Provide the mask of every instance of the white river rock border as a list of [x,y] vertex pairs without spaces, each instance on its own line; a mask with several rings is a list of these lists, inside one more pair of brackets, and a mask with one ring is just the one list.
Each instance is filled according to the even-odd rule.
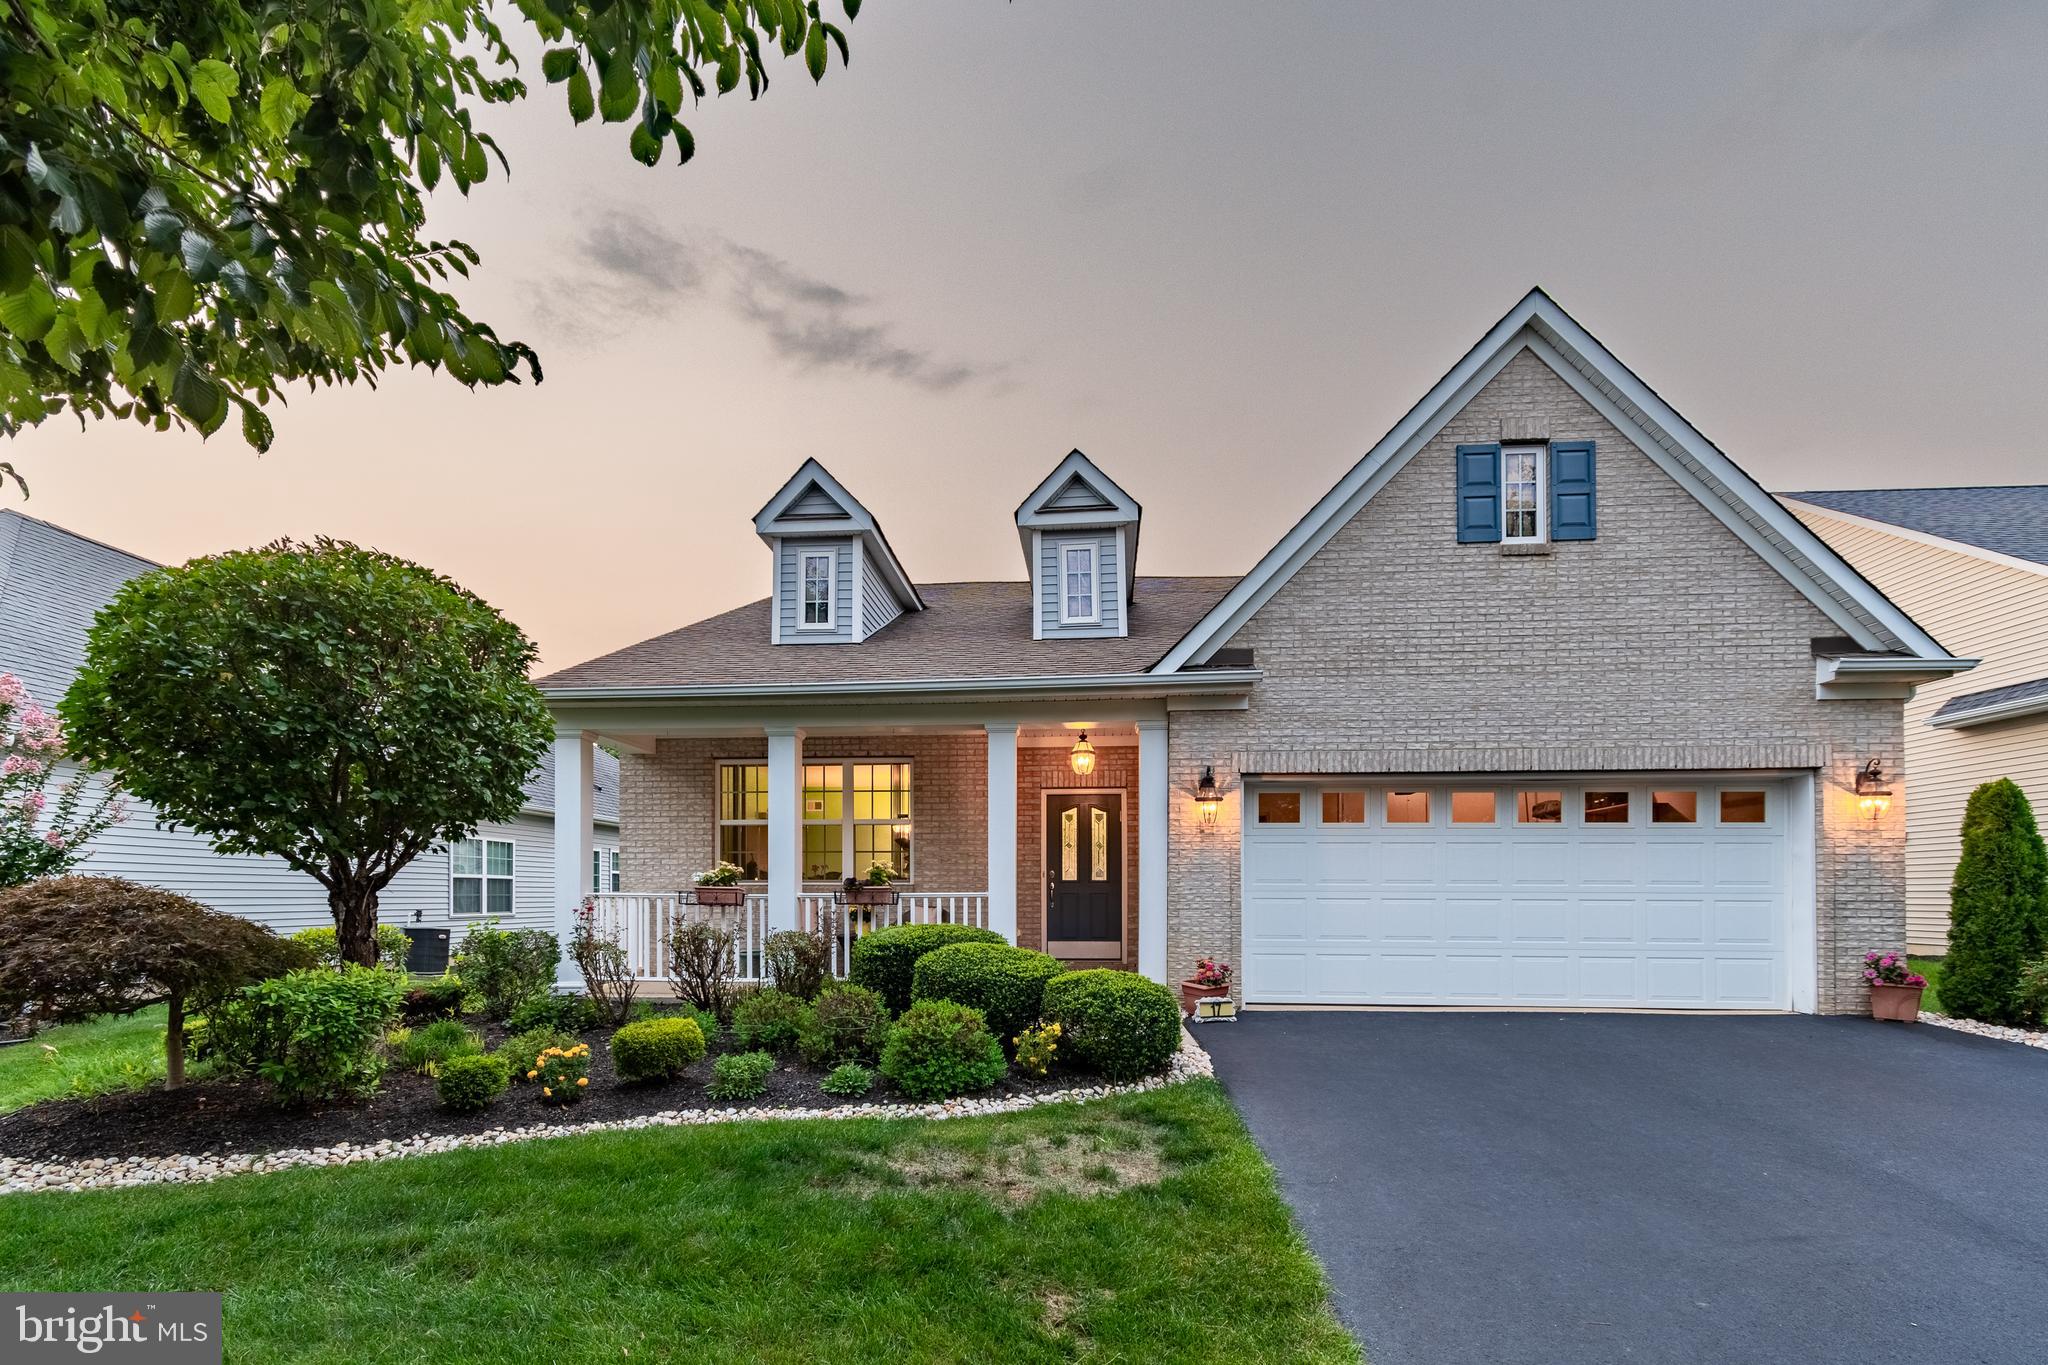
[[574,1124],[543,1123],[471,1134],[423,1134],[404,1139],[311,1148],[290,1148],[262,1154],[216,1154],[93,1158],[67,1163],[0,1156],[0,1194],[103,1189],[150,1185],[204,1183],[235,1175],[268,1173],[301,1167],[338,1166],[606,1132],[767,1120],[945,1119],[1019,1112],[1050,1104],[1077,1103],[1109,1097],[1139,1094],[1214,1074],[1212,1060],[1183,1026],[1180,1045],[1164,1074],[1129,1083],[1082,1086],[1043,1094],[997,1099],[960,1098],[933,1103],[860,1103],[824,1108],[782,1108],[762,1107],[665,1111],[623,1119]]
[[1919,1022],[1983,1037],[2017,1043],[2038,1049],[2048,1050],[2048,1031],[2031,1030],[1957,1018],[1923,1010],[1918,1016]]

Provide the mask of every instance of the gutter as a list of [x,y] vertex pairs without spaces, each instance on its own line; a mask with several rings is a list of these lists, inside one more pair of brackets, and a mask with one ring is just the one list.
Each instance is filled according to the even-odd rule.
[[2048,694],[2029,697],[2017,698],[1976,708],[1957,711],[1945,716],[1931,716],[1924,724],[1934,728],[1963,728],[2002,720],[2020,718],[2048,711]]
[[1823,657],[1817,660],[1818,679],[1823,682],[1846,676],[1897,677],[1914,680],[1948,677],[1976,667],[1980,660],[1951,657],[1871,656],[1847,656],[1843,657]]
[[1168,674],[1056,675],[986,678],[946,678],[785,683],[563,687],[541,687],[542,695],[551,702],[604,701],[656,703],[678,701],[800,701],[827,698],[896,698],[952,694],[1007,695],[1038,692],[1076,692],[1145,695],[1174,695],[1243,690],[1263,679],[1263,670],[1251,669],[1208,669]]

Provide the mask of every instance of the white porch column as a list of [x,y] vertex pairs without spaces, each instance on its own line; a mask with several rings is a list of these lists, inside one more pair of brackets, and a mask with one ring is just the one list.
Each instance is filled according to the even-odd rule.
[[1137,964],[1140,973],[1158,982],[1167,982],[1167,887],[1171,794],[1168,775],[1168,729],[1166,720],[1139,720],[1138,725],[1138,767],[1139,844],[1138,895],[1139,918]]
[[797,900],[801,887],[802,730],[789,726],[775,726],[767,728],[768,788],[768,839],[767,862],[769,932],[798,928]]
[[986,859],[988,883],[988,927],[1014,944],[1018,934],[1017,877],[1017,761],[1018,727],[1014,723],[986,726],[987,738]]
[[590,886],[593,850],[593,741],[589,733],[561,728],[556,734],[553,750],[554,929],[562,949],[556,976],[558,988],[581,990],[581,975],[567,953],[574,926],[574,916]]

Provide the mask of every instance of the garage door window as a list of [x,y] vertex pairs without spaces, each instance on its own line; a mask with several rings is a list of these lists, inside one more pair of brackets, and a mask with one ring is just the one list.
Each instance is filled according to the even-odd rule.
[[1558,824],[1562,822],[1562,795],[1560,791],[1525,790],[1517,792],[1517,824]]
[[1299,824],[1301,820],[1301,796],[1299,792],[1273,792],[1259,792],[1257,806],[1258,823],[1263,824]]
[[1590,790],[1584,793],[1584,822],[1590,824],[1629,823],[1630,792],[1623,790],[1598,791]]
[[1697,821],[1697,791],[1660,790],[1652,792],[1652,819],[1654,823],[1667,823],[1690,824]]
[[1405,791],[1391,790],[1386,793],[1386,819],[1389,824],[1428,824],[1430,820],[1430,797],[1427,791]]
[[1451,820],[1454,825],[1466,825],[1471,824],[1492,825],[1496,818],[1496,795],[1492,790],[1480,791],[1454,791],[1451,795]]
[[1365,792],[1360,791],[1328,791],[1322,794],[1322,822],[1326,825],[1365,824],[1366,812]]
[[1766,821],[1766,796],[1762,790],[1731,790],[1720,793],[1720,819],[1723,824],[1760,824]]

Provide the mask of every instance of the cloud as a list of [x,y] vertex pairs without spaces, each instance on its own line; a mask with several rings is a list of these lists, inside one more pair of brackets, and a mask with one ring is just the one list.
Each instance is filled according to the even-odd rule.
[[895,323],[875,317],[876,301],[806,272],[780,257],[702,230],[672,231],[638,211],[621,209],[603,213],[577,236],[572,265],[538,287],[535,307],[543,326],[584,339],[611,330],[605,324],[617,316],[665,317],[705,301],[756,327],[776,355],[802,371],[870,374],[940,392],[1001,373],[999,367],[946,358],[896,340]]
[[2037,0],[1911,0],[1874,15],[1866,13],[1853,22],[1799,31],[1781,40],[1773,64],[1783,76],[1817,66],[1878,66],[1907,71],[1946,70],[2002,39],[2009,23],[2039,18],[2042,8]]

